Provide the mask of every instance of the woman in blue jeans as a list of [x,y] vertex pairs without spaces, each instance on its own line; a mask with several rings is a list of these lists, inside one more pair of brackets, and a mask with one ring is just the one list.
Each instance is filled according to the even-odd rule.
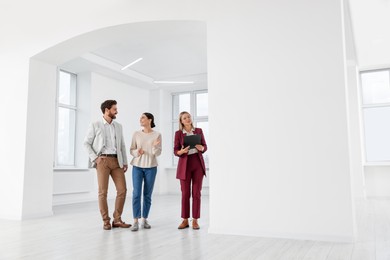
[[[152,194],[157,171],[157,164],[158,166],[157,158],[161,153],[161,134],[151,128],[155,128],[154,117],[151,113],[145,112],[141,115],[140,124],[143,129],[134,133],[132,139],[130,150],[130,152],[133,158],[130,164],[133,165],[132,173],[133,187],[133,194],[132,201],[134,224],[131,229],[133,231],[138,231],[139,227],[139,220],[142,216],[143,226],[146,229],[150,229],[151,227],[147,220],[151,206]],[[141,212],[141,194],[143,195],[142,215]],[[143,184],[143,193],[142,192],[142,182]]]

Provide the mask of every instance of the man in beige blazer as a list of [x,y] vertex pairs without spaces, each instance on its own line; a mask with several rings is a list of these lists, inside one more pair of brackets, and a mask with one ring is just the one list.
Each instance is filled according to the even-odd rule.
[[[96,168],[97,174],[99,198],[99,207],[104,224],[102,229],[109,230],[113,227],[129,228],[131,225],[122,221],[121,217],[127,192],[125,174],[128,168],[126,149],[123,137],[122,125],[114,121],[117,114],[117,102],[114,100],[106,100],[101,105],[101,109],[103,116],[101,120],[91,123],[84,141],[84,146],[88,153],[91,161],[92,166]],[[113,215],[114,219],[111,226],[108,208],[107,199],[109,177],[110,175],[116,187],[117,194],[115,202],[115,209]]]

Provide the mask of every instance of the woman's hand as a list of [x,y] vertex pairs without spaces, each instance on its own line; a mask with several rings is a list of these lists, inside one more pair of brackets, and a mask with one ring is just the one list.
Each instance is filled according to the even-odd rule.
[[195,148],[199,151],[203,152],[204,151],[204,147],[203,146],[198,144],[199,145],[195,145]]
[[190,148],[190,146],[188,146],[184,148],[184,147],[183,145],[180,151],[179,149],[178,153],[177,151],[178,155],[181,155],[185,153],[189,153],[188,152]]
[[158,146],[161,142],[161,140],[157,139],[153,142],[153,146]]
[[138,149],[138,151],[139,155],[143,155],[144,154],[144,150],[142,148]]

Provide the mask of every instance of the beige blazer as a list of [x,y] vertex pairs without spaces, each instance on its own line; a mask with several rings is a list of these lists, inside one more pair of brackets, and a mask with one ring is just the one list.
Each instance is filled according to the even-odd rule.
[[[103,149],[105,145],[105,129],[102,120],[90,123],[87,134],[84,140],[84,146],[87,151],[89,155],[90,161],[90,167],[96,167],[95,161],[97,157],[101,154]],[[120,167],[123,168],[123,165],[128,165],[127,160],[126,150],[125,143],[123,137],[123,132],[121,124],[117,123],[118,122],[113,121],[116,137],[117,156],[118,162]]]

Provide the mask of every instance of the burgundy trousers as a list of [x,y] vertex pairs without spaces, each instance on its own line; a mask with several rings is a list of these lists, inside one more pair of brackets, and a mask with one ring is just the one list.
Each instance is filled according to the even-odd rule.
[[193,154],[188,156],[187,160],[186,175],[186,180],[180,180],[182,195],[182,200],[181,217],[186,219],[190,217],[190,198],[192,193],[192,218],[196,219],[200,218],[201,196],[202,183],[204,174],[200,160],[198,154]]

